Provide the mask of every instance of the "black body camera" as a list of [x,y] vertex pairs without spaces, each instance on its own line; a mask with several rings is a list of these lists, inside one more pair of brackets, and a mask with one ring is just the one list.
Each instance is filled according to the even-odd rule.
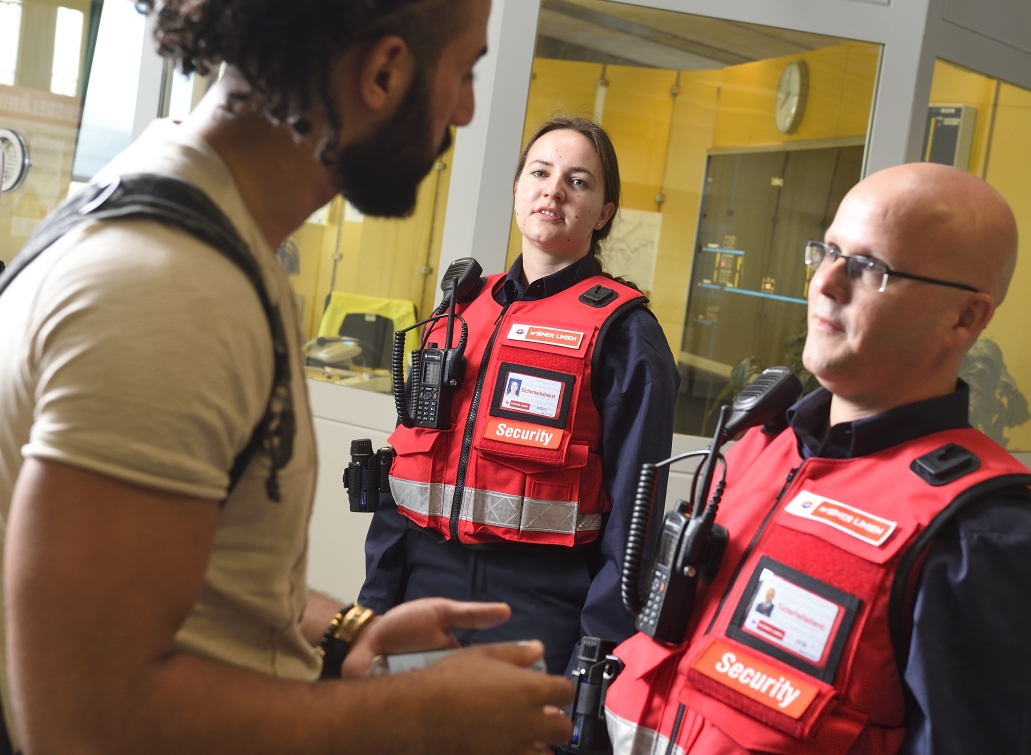
[[379,493],[389,491],[389,473],[395,454],[394,449],[388,446],[373,453],[371,439],[358,439],[351,442],[351,461],[344,471],[343,483],[348,492],[350,510],[354,512],[373,513],[378,509]]
[[[457,303],[469,301],[479,293],[485,283],[480,265],[473,258],[463,258],[452,262],[440,283],[445,297],[433,316],[404,330],[395,332],[392,366],[393,374],[393,389],[399,422],[405,426],[440,430],[449,429],[453,394],[463,384],[466,362],[464,354],[468,337],[468,324],[455,312]],[[421,348],[412,353],[411,410],[405,394],[404,373],[404,337],[408,330],[428,324],[427,335],[437,321],[445,318],[447,322],[443,344],[428,342],[424,335]],[[461,334],[457,345],[452,346],[455,319],[461,322]]]
[[569,744],[562,748],[562,752],[579,753],[612,753],[612,747],[607,730],[604,709],[606,696],[609,686],[624,668],[624,663],[611,653],[618,643],[594,637],[582,637],[575,667],[571,677],[575,690],[574,701],[568,710],[574,729]]
[[[729,407],[722,407],[714,437],[708,450],[681,454],[655,464],[644,464],[641,472],[626,547],[621,585],[624,606],[636,619],[636,629],[660,641],[676,644],[682,641],[690,618],[698,582],[711,583],[715,578],[728,541],[727,529],[714,523],[725,485],[726,463],[720,451],[725,442],[744,430],[761,424],[778,433],[783,428],[784,414],[801,393],[802,387],[797,377],[787,367],[774,367],[766,370],[738,395],[731,412]],[[657,486],[659,469],[680,460],[696,456],[706,456],[696,471],[690,501],[677,500],[674,510],[666,513],[655,560],[650,569],[646,599],[641,599],[639,582],[641,562]],[[722,467],[721,477],[709,496],[717,464]]]

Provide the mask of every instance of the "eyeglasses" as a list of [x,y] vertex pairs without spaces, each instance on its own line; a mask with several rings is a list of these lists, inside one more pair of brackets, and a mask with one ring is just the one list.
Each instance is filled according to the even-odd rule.
[[883,292],[890,276],[950,287],[977,293],[977,289],[968,285],[900,272],[893,270],[885,263],[873,257],[858,255],[846,255],[835,245],[811,239],[806,242],[805,261],[808,267],[816,273],[826,258],[829,258],[832,264],[843,258],[846,262],[845,271],[850,281],[858,282],[865,287]]

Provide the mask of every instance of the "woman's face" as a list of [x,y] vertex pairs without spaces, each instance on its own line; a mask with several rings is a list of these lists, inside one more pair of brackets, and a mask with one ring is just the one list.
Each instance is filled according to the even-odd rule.
[[585,256],[589,249],[592,234],[609,220],[615,209],[614,203],[605,201],[605,188],[601,161],[591,142],[584,136],[574,131],[562,129],[549,132],[540,137],[531,147],[514,189],[516,219],[523,237],[523,256],[541,253],[571,263]]

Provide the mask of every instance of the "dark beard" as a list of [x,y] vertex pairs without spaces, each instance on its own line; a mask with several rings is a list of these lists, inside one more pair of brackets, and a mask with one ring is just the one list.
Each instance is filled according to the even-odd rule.
[[363,214],[384,217],[407,217],[415,210],[419,184],[434,165],[438,156],[448,149],[451,142],[450,129],[446,130],[442,144],[435,152],[429,144],[430,110],[428,86],[424,77],[417,74],[413,79],[408,91],[396,111],[378,128],[365,138],[342,149],[333,168],[340,194]]

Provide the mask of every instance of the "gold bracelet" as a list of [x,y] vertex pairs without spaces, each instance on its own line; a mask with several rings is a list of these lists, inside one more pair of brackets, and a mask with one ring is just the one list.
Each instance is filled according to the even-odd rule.
[[351,645],[365,627],[377,614],[372,610],[356,603],[345,607],[335,615],[325,633],[322,642],[316,651],[319,656],[325,658],[327,646],[332,640],[338,640]]
[[342,616],[340,612],[333,620],[339,622],[333,633],[336,638],[352,644],[365,627],[377,614],[371,609],[362,606],[356,603]]

